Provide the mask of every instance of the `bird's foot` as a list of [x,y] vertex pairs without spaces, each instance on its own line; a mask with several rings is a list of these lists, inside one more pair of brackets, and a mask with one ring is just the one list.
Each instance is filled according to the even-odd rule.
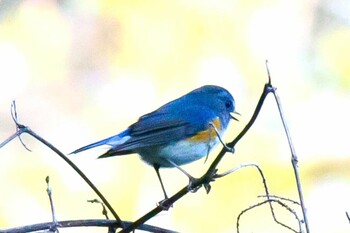
[[187,190],[190,192],[194,193],[198,191],[198,190],[201,186],[202,185],[198,185],[198,180],[200,179],[197,179],[191,176],[190,178],[189,176],[189,183],[187,187]]
[[170,201],[170,199],[166,197],[166,198],[159,202],[158,203],[157,205],[164,211],[168,211],[169,209],[173,207],[173,205]]

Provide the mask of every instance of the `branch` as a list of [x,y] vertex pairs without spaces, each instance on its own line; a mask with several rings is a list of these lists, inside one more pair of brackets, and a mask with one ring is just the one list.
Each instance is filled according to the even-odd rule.
[[273,202],[277,203],[286,209],[291,213],[292,213],[297,220],[299,225],[299,231],[297,231],[286,225],[282,223],[276,222],[283,226],[292,231],[296,233],[301,233],[302,231],[301,225],[301,221],[295,211],[292,209],[287,205],[281,201],[277,199],[270,199],[263,201],[253,205],[245,209],[238,215],[236,225],[237,233],[241,232],[239,230],[239,223],[240,219],[244,213],[257,207],[267,203],[271,204]]
[[[232,173],[240,169],[247,167],[253,167],[257,169],[262,179],[262,180],[264,187],[265,195],[261,196],[261,195],[257,197],[263,197],[268,199],[266,200],[269,204],[272,216],[275,222],[280,225],[288,229],[295,231],[292,228],[285,224],[279,221],[276,216],[272,203],[274,201],[278,200],[278,201],[282,200],[286,200],[295,203],[295,201],[285,198],[279,197],[274,195],[270,195],[269,192],[266,180],[263,172],[261,168],[256,164],[251,163],[249,164],[242,164],[235,168],[229,170],[221,174],[216,174],[214,178],[218,178],[223,177]],[[301,224],[299,220],[299,228],[301,228]],[[236,220],[239,221],[239,218]],[[263,202],[263,204],[265,203],[267,202]],[[247,210],[251,208],[249,206],[249,208]],[[238,223],[237,221],[237,225],[239,225]],[[273,198],[275,199],[270,199]],[[256,204],[259,205],[261,204]],[[241,211],[244,212],[246,211]]]
[[[120,224],[117,220],[97,219],[90,219],[86,220],[82,220],[60,221],[57,222],[60,228],[83,227],[112,227],[116,228],[120,226]],[[0,233],[23,233],[39,231],[48,230],[52,229],[52,222],[45,222],[47,223],[42,223],[18,227],[5,229],[0,229]],[[153,226],[145,224],[137,226],[137,229],[149,232],[170,233],[177,233],[173,231]],[[132,224],[132,222],[124,221],[124,225],[128,227]]]
[[47,191],[46,189],[49,199],[51,208],[52,216],[52,224],[50,228],[50,232],[51,231],[57,232],[57,227],[58,229],[59,225],[56,218],[54,205],[52,195],[52,188],[50,186],[49,180],[50,180],[48,175],[45,180],[47,184]]
[[[52,150],[64,160],[68,165],[72,167],[73,170],[77,172],[80,176],[94,191],[99,197],[102,201],[107,207],[113,215],[119,224],[119,226],[123,228],[125,227],[123,223],[120,218],[106,199],[102,194],[97,188],[88,178],[71,160],[55,147],[50,143],[41,137],[33,131],[30,128],[19,123],[17,118],[17,114],[15,101],[14,100],[11,107],[12,119],[13,119],[16,126],[16,133],[10,136],[10,137],[0,144],[0,148],[7,144],[8,143],[12,140],[17,137],[20,137],[22,133],[26,133],[30,135],[45,145]],[[24,146],[28,149],[22,141],[21,141]]]
[[[280,200],[287,201],[293,204],[301,206],[300,205],[300,203],[294,200],[287,198],[282,197],[275,195],[269,195],[270,199],[276,199]],[[266,195],[260,195],[257,197],[262,198],[267,198]]]
[[94,200],[87,200],[87,202],[92,203],[96,203],[101,204],[102,208],[102,214],[107,218],[105,219],[109,219],[107,210],[106,209],[104,203],[103,203],[100,201],[96,199],[92,199]]
[[[284,113],[282,109],[282,105],[279,97],[276,91],[276,89],[273,89],[272,92],[275,98],[276,102],[279,112],[280,116],[285,132],[288,142],[291,154],[291,160],[293,168],[296,181],[297,187],[300,203],[302,210],[306,231],[308,233],[310,232],[309,227],[308,220],[306,212],[306,208],[304,200],[302,188],[300,178],[298,164],[298,157],[297,157],[288,126],[286,122],[286,119]],[[271,81],[269,70],[266,62],[266,66],[268,73],[269,78]]]

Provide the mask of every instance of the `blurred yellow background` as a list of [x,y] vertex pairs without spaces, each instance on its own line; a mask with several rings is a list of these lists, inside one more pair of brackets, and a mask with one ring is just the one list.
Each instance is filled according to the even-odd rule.
[[[227,88],[236,99],[237,111],[241,113],[240,122],[232,122],[225,139],[231,141],[250,118],[266,80],[265,60],[268,59],[273,82],[278,89],[297,151],[311,231],[319,233],[349,233],[350,225],[344,213],[350,210],[350,149],[348,141],[350,112],[348,108],[350,103],[350,6],[346,0],[319,1],[255,0],[248,1],[238,0],[109,1],[105,0],[67,1],[33,0],[17,1],[1,0],[0,8],[0,141],[4,140],[16,131],[10,116],[10,101],[16,100],[20,122],[27,125],[62,151],[68,153],[79,147],[117,133],[135,121],[138,117],[191,90],[205,84],[216,84]],[[46,191],[45,176],[50,175],[58,220],[103,218],[100,206],[90,204],[85,201],[97,197],[71,168],[46,147],[24,134],[23,140],[33,153],[26,151],[17,139],[0,149],[0,229],[52,220]],[[260,201],[256,196],[264,193],[260,177],[254,169],[247,168],[214,182],[209,196],[202,189],[181,199],[171,210],[160,214],[147,223],[181,232],[235,232],[236,217],[243,209]],[[80,167],[105,195],[122,219],[133,221],[155,206],[163,197],[154,169],[145,165],[134,155],[101,160],[95,158],[104,151],[98,149],[69,157]],[[288,146],[273,98],[269,97],[255,125],[237,146],[235,155],[227,154],[218,169],[222,172],[243,163],[258,163],[264,171],[272,194],[297,199],[297,195]],[[290,232],[273,222],[267,205],[249,212],[241,218],[241,232]],[[173,194],[188,183],[187,178],[175,169],[161,170],[168,194]],[[191,174],[197,177],[204,173],[214,157],[214,152],[204,165],[204,159],[183,167]],[[295,228],[297,220],[283,209],[278,212],[281,221]],[[65,229],[60,232],[105,232],[105,229]]]

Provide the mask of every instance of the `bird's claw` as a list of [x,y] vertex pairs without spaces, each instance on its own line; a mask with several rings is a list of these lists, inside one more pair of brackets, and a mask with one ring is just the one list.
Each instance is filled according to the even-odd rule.
[[190,177],[189,179],[189,183],[187,187],[187,190],[192,193],[194,193],[202,186],[197,184],[196,185],[197,180],[196,178]]
[[163,211],[167,211],[172,207],[173,207],[172,203],[168,201],[170,200],[169,198],[165,198],[165,199],[157,203],[157,204]]
[[209,177],[208,182],[204,183],[204,187],[207,193],[208,195],[211,189],[211,187],[210,182],[215,181],[216,176],[218,169],[215,169],[211,175]]
[[205,183],[207,184],[204,184],[204,187],[207,193],[208,195],[211,189],[211,185],[209,183]]

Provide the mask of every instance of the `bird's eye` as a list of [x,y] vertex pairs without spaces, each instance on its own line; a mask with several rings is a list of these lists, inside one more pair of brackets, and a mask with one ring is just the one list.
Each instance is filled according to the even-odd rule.
[[232,107],[232,103],[228,101],[228,102],[225,103],[225,107],[227,108],[231,108]]

